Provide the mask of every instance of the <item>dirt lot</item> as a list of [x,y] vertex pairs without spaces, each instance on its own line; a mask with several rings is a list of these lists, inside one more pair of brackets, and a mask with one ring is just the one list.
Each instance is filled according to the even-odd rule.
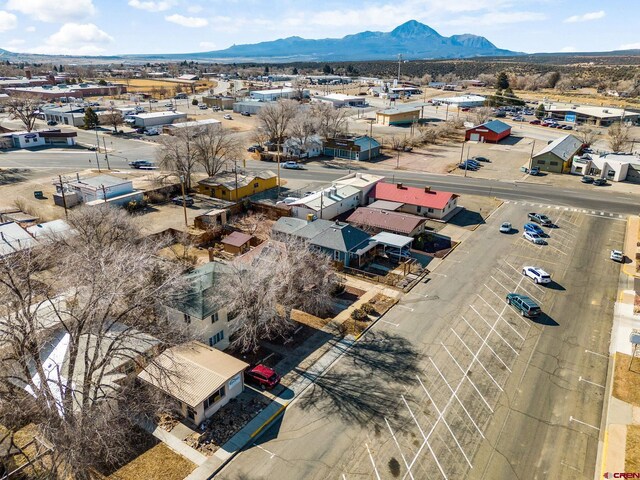
[[106,478],[110,480],[144,480],[152,478],[160,478],[168,480],[181,480],[194,470],[196,466],[188,460],[171,450],[164,443],[159,443],[142,454]]
[[[167,97],[175,95],[178,87],[181,87],[181,91],[190,91],[190,85],[173,81],[158,79],[123,79],[122,83],[126,84],[128,92],[142,92],[149,93],[159,98]],[[196,86],[196,91],[201,91],[215,88],[217,81],[198,80]],[[164,88],[165,95],[162,94]]]

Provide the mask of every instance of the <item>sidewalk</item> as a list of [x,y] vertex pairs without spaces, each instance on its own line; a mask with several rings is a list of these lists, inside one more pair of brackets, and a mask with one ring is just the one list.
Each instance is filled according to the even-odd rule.
[[288,388],[284,389],[266,408],[255,417],[209,458],[198,466],[185,480],[206,480],[210,478],[266,428],[284,411],[291,401],[302,393],[317,377],[322,375],[330,366],[352,346],[355,340],[348,337],[342,339],[328,351]]
[[[624,248],[624,254],[633,261],[624,265],[620,277],[617,301],[614,308],[614,316],[609,353],[609,366],[604,404],[602,425],[604,434],[599,442],[599,447],[597,463],[598,467],[594,479],[602,479],[605,472],[625,472],[627,431],[630,425],[640,425],[640,405],[634,405],[613,396],[616,367],[616,362],[622,361],[619,354],[633,355],[633,348],[628,336],[634,328],[640,328],[640,315],[634,314],[634,302],[636,294],[636,285],[640,285],[640,275],[636,275],[636,246],[640,238],[638,234],[638,228],[640,224],[640,217],[635,216],[628,219]],[[640,451],[635,454],[640,458]]]

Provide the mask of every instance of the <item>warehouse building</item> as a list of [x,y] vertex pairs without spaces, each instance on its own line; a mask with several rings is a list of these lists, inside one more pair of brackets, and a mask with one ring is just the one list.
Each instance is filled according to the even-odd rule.
[[444,104],[448,104],[452,106],[461,108],[468,107],[470,108],[475,107],[480,107],[484,105],[487,98],[479,95],[461,95],[459,96],[451,97],[437,98],[433,99],[433,102],[439,102]]
[[196,134],[201,131],[203,131],[208,127],[216,127],[221,125],[221,121],[214,119],[203,119],[205,120],[192,121],[175,123],[163,126],[163,133],[172,135],[179,130],[184,129],[191,129],[194,134]]
[[382,125],[389,126],[404,125],[408,125],[419,122],[420,116],[420,108],[416,107],[398,107],[396,108],[391,108],[377,112],[376,113],[376,123]]
[[156,112],[144,113],[131,116],[134,121],[134,127],[150,127],[162,125],[167,125],[173,123],[177,120],[182,120],[187,118],[187,114],[176,111],[164,111],[160,112]]
[[465,141],[473,141],[493,143],[497,143],[501,140],[510,136],[511,132],[511,126],[499,120],[493,120],[483,124],[467,129],[465,135]]
[[565,135],[548,144],[539,152],[532,157],[531,164],[532,168],[537,167],[542,171],[558,173],[569,173],[571,169],[573,157],[577,155],[582,147],[582,143],[579,139],[572,135]]
[[245,112],[251,114],[256,114],[260,111],[262,107],[263,107],[270,102],[264,102],[256,100],[247,100],[233,103],[233,113],[241,113]]
[[334,108],[351,107],[364,107],[367,105],[365,97],[359,96],[353,96],[337,93],[321,96],[317,96],[313,97],[313,102],[322,102],[331,104]]
[[55,99],[70,98],[74,99],[95,96],[106,96],[119,95],[127,92],[127,85],[117,84],[111,84],[103,85],[83,83],[76,85],[68,85],[62,84],[54,86],[52,85],[45,85],[33,87],[20,87],[6,88],[5,90],[9,95],[30,94],[48,100]]
[[356,137],[339,137],[331,139],[327,139],[324,146],[324,155],[351,160],[369,160],[380,155],[380,144],[374,139],[367,135]]
[[609,126],[614,123],[621,121],[635,123],[640,123],[640,113],[620,108],[591,106],[572,105],[568,104],[545,104],[545,108],[549,117],[562,121],[579,124],[588,124],[598,126]]
[[[282,98],[285,99],[291,99],[297,97],[298,93],[298,90],[293,88],[283,87],[283,88],[263,90],[251,91],[250,94],[250,98],[260,101],[267,102],[271,101],[275,101]],[[307,98],[309,95],[309,91],[304,89],[303,94]]]

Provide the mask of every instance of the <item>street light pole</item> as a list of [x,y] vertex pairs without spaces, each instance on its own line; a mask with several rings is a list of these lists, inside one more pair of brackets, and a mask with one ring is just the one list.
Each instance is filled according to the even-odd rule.
[[188,226],[187,214],[186,205],[186,198],[185,194],[184,179],[185,181],[183,174],[179,177],[180,179],[181,188],[183,209],[185,226],[185,231],[187,230]]

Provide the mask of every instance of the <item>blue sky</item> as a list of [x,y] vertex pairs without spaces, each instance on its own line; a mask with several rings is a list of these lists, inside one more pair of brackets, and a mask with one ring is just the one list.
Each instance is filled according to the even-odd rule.
[[485,36],[499,47],[523,52],[576,51],[604,51],[625,48],[640,48],[640,35],[637,25],[640,15],[640,2],[629,0],[535,0],[313,0],[0,0],[0,47],[16,52],[63,54],[182,53],[222,49],[234,44],[251,43],[295,35],[307,38],[339,37],[366,30],[388,31],[411,18],[425,23],[444,35],[471,33]]

